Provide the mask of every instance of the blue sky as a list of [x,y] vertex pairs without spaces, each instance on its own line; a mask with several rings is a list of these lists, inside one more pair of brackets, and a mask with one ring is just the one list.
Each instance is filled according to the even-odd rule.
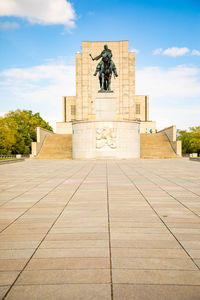
[[109,1],[101,0],[85,1],[77,0],[70,2],[63,0],[1,0],[0,7],[0,112],[2,114],[12,109],[31,109],[35,112],[39,111],[44,118],[54,126],[56,121],[61,121],[61,95],[75,95],[75,53],[81,50],[81,42],[85,40],[92,41],[129,40],[130,51],[136,51],[136,90],[138,94],[150,94],[150,119],[156,120],[159,128],[176,124],[178,128],[185,128],[200,125],[200,22],[200,0],[135,0],[129,1],[113,0]]

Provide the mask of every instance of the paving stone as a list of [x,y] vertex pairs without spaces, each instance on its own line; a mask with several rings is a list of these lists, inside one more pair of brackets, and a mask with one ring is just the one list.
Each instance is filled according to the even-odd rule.
[[200,272],[198,271],[186,271],[180,270],[182,271],[174,270],[140,270],[120,269],[113,269],[112,276],[113,274],[113,283],[123,283],[146,284],[172,284],[177,285],[175,284],[186,285],[200,285]]
[[0,286],[0,299],[3,299],[3,297],[6,293],[10,287],[11,286]]
[[40,242],[38,241],[26,241],[18,242],[14,241],[14,242],[1,241],[0,245],[0,249],[32,249],[32,248],[34,249],[38,246]]
[[162,270],[198,270],[198,269],[191,259],[186,259],[156,258],[142,258],[130,257],[126,258],[122,257],[113,257],[112,260],[112,268],[115,269],[120,269],[118,268],[127,269],[148,269],[155,270],[153,269]]
[[199,218],[197,216],[183,217],[167,217],[169,216],[165,217],[161,216],[162,220],[166,223],[195,223],[199,224]]
[[194,259],[195,262],[199,268],[200,270],[200,259]]
[[29,299],[34,300],[47,300],[51,299],[62,300],[81,300],[85,299],[90,300],[111,300],[111,293],[109,284],[61,284],[57,285],[35,285],[17,286],[13,287],[13,288],[6,299],[11,300],[25,300]]
[[52,284],[75,283],[109,283],[110,281],[110,270],[108,269],[81,269],[77,270],[45,270],[29,271],[25,271],[21,274],[16,283],[16,285],[35,284]]
[[32,253],[33,255],[34,249],[24,249],[26,250],[22,249],[23,250],[15,249],[10,249],[8,250],[0,250],[0,259],[14,259],[27,258],[31,257]]
[[[137,223],[141,222],[141,217],[137,216],[131,217],[126,216],[124,217],[118,216],[120,217],[114,217],[110,216],[110,220],[112,225],[112,222],[137,222]],[[156,216],[148,217],[144,216],[146,217],[142,219],[142,223],[146,223],[148,226],[148,224],[153,222],[155,223],[159,222],[157,223],[163,224],[160,219]]]
[[128,232],[126,233],[144,234],[157,234],[168,233],[168,231],[165,227],[159,228],[132,228],[128,227],[118,228],[113,228],[111,225],[111,234],[116,233],[122,233],[120,232],[124,233]]
[[200,229],[200,222],[196,223],[167,223],[167,226],[170,228],[183,228],[190,229],[188,228]]
[[70,227],[65,227],[55,228],[53,227],[50,232],[51,233],[88,233],[92,232],[96,233],[101,232],[106,232],[106,233],[108,232],[108,228],[103,226],[99,227],[74,227],[76,228]]
[[15,271],[22,270],[26,264],[28,260],[29,259],[0,259],[0,271]]
[[195,241],[200,241],[200,234],[193,234],[187,233],[189,234],[184,233],[186,234],[182,233],[184,234],[177,233],[176,236],[177,239],[181,241],[193,241],[197,240]]
[[188,258],[188,256],[186,252],[182,249],[148,249],[128,248],[112,248],[112,257],[132,257],[151,258]]
[[49,233],[46,238],[46,240],[51,241],[55,241],[59,240],[63,241],[68,240],[88,240],[90,239],[95,240],[99,239],[106,240],[109,238],[108,235],[108,233],[75,233],[61,234]]
[[58,249],[63,248],[104,248],[109,247],[109,241],[107,240],[75,240],[57,241],[46,241],[46,240],[40,245],[40,249],[43,248],[50,248],[48,249],[54,248]]
[[41,241],[44,236],[44,234],[31,234],[15,235],[11,234],[13,235],[8,235],[3,233],[3,234],[0,235],[0,243],[5,242],[22,242],[26,241],[24,242],[31,241]]
[[189,249],[187,249],[187,251],[192,258],[196,259],[200,259],[200,249],[195,250],[191,249],[193,250]]
[[199,249],[200,251],[200,241],[181,241],[181,243],[185,249],[192,249],[190,250]]
[[171,228],[171,231],[175,234],[180,233],[195,234],[200,234],[200,228]]
[[114,299],[117,300],[124,300],[128,299],[135,300],[171,300],[173,299],[178,300],[199,300],[200,290],[200,286],[186,286],[180,285],[182,286],[170,285],[146,285],[140,284],[142,285],[122,284],[114,284],[113,289]]
[[100,257],[77,257],[61,258],[55,257],[57,258],[49,258],[37,259],[33,258],[29,263],[26,268],[26,270],[39,270],[52,269],[50,270],[57,269],[55,270],[62,269],[109,269],[110,267],[110,258]]
[[109,257],[109,248],[67,248],[63,249],[59,248],[60,249],[38,249],[34,256],[34,258],[38,258],[57,257]]
[[131,241],[138,240],[153,240],[157,241],[168,240],[170,241],[175,239],[174,238],[170,233],[164,234],[166,233],[162,234],[146,233],[148,234],[140,233],[132,233],[125,232],[121,233],[111,233],[111,239],[115,240],[119,239],[120,240],[133,240]]
[[127,222],[125,219],[123,222],[111,221],[111,227],[112,229],[117,228],[136,228],[134,229],[141,228],[152,228],[150,229],[157,228],[163,228],[163,223],[159,222],[150,223],[149,221],[149,223],[143,222]]
[[17,277],[19,273],[20,272],[14,271],[9,271],[11,272],[5,271],[1,272],[0,273],[0,286],[3,286],[10,285],[14,282]]
[[175,240],[170,241],[166,241],[162,240],[162,244],[160,241],[144,240],[136,240],[132,241],[126,240],[111,240],[111,243],[112,247],[117,248],[132,248],[151,249],[176,249],[181,247],[179,243]]
[[16,224],[9,226],[4,232],[4,234],[26,234],[31,233],[29,234],[38,233],[46,233],[49,229],[50,226],[41,224],[28,224],[25,226],[21,224]]

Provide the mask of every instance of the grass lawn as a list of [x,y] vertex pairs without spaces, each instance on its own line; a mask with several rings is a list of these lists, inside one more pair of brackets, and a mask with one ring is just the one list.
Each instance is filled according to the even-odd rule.
[[17,158],[0,158],[0,160],[12,160]]

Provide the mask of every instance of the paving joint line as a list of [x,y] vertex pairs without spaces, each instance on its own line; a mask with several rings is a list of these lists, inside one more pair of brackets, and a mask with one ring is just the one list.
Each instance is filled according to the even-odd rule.
[[[9,228],[9,226],[13,225],[17,220],[25,214],[36,205],[50,193],[54,190],[61,184],[66,180],[67,180],[73,176],[77,173],[83,168],[87,165],[86,164],[83,166],[74,173],[58,184],[52,189],[42,197],[30,207],[27,209],[19,216],[12,222],[8,224],[5,228],[0,231],[0,235],[1,234],[8,228]],[[57,176],[54,176],[49,179],[52,179],[56,177]]]
[[[200,217],[200,215],[199,215],[187,206],[181,202],[181,201],[177,199],[167,191],[156,183],[156,182],[149,178],[145,175],[144,174],[139,172],[138,170],[137,173],[145,178],[157,186],[168,195],[180,204],[198,217]],[[156,176],[166,180],[171,183],[174,184],[183,188],[183,186],[177,184],[172,181],[169,180],[161,176],[154,172],[151,172]],[[186,190],[191,192],[196,195],[200,197],[198,194],[196,194],[193,192],[185,188]],[[144,168],[143,169],[145,172]]]
[[[200,268],[193,258],[192,258],[188,252],[183,246],[181,243],[170,229],[162,219],[157,212],[146,198],[145,196],[140,190],[137,186],[128,175],[124,172],[122,168],[118,165],[118,166],[122,172],[130,181],[136,188],[144,198],[151,208],[156,214],[161,221],[168,230],[172,235],[181,247],[187,254],[188,256],[194,264],[198,269],[199,271],[200,269]],[[136,171],[139,175],[141,175],[140,173]],[[143,176],[145,177],[144,174]]]
[[[94,164],[84,177],[83,179],[75,190],[71,196],[68,201],[63,208],[60,213],[55,220],[51,226],[48,231],[40,242],[35,250],[24,266],[23,268],[18,275],[6,293],[2,298],[2,300],[6,299],[7,296],[18,279],[22,273],[26,268],[29,263],[40,246],[45,239],[48,234],[54,225],[60,217],[65,209],[68,205],[69,203],[72,199],[80,187],[84,182],[85,180],[94,168],[95,166]],[[57,186],[53,188],[53,190],[57,188],[60,185],[66,180],[74,175],[80,171],[80,169],[85,168],[83,167],[87,166],[87,163],[79,169],[79,170],[69,177],[68,177],[63,181],[57,185]]]
[[[187,206],[188,205],[183,204],[180,200],[177,199],[167,191],[152,180],[150,178],[149,181],[150,181],[156,185],[162,190],[167,193],[167,194],[178,202],[183,206],[189,210],[198,217],[200,217],[200,215],[198,214]],[[166,179],[166,178],[161,176],[154,172],[151,173],[155,174],[158,178],[159,177],[166,180],[167,181],[175,185],[179,186],[188,191],[199,197],[200,197],[200,195],[197,194],[193,192],[179,184],[175,183],[174,182],[169,180],[170,179]],[[139,172],[138,172],[139,174],[144,176],[144,177],[148,179],[146,176]]]
[[[2,207],[11,201],[22,195],[23,195],[27,192],[31,191],[31,189],[35,188],[41,184],[45,183],[45,182],[50,180],[56,177],[57,176],[54,176],[52,177],[47,180],[46,179],[38,184],[35,185],[29,189],[22,193],[17,195],[17,196],[14,197],[10,199],[1,205],[0,206],[1,207]],[[58,169],[54,170],[54,172],[58,171],[59,169],[63,169],[59,167]],[[28,180],[27,179],[26,183],[29,182],[31,182],[32,179]],[[3,191],[8,191],[9,189],[7,189]],[[17,186],[17,185],[18,184],[14,185]],[[9,188],[11,189],[13,188]]]
[[[172,284],[164,283],[166,284],[158,283],[147,284],[145,283],[115,283],[115,285],[131,285],[138,286],[138,285],[145,286],[170,286],[175,287],[173,286],[186,287],[199,287],[199,284],[181,284],[175,283],[177,284]],[[48,286],[53,286],[72,285],[77,285],[77,283],[51,283],[50,285],[49,283]],[[108,285],[108,283],[93,283],[90,282],[86,283],[78,283],[78,285]],[[36,286],[40,285],[43,286],[47,286],[48,285],[47,284],[39,284],[33,283],[35,284],[30,284],[26,283],[28,284],[22,284],[16,285],[21,287],[28,286]],[[7,285],[4,285],[0,287],[7,287]],[[192,299],[187,299],[190,300]],[[3,298],[1,299],[3,300]],[[199,300],[198,298],[197,300]]]
[[114,298],[113,291],[113,284],[112,267],[112,259],[111,242],[111,237],[110,220],[110,215],[109,198],[109,192],[108,175],[108,169],[107,160],[106,163],[106,180],[107,196],[107,204],[108,220],[108,228],[109,244],[109,248],[110,264],[110,277],[111,293],[111,300],[115,299]]
[[[33,186],[33,187],[26,191],[10,199],[4,203],[5,204],[0,205],[0,207],[12,200],[16,198],[17,197],[22,195],[28,191],[29,191],[33,188],[34,188],[40,184],[42,183],[40,183]],[[1,190],[3,191],[8,191],[13,188],[17,186],[19,184],[15,184],[15,185],[6,189]],[[25,182],[27,183],[32,181],[32,179],[29,179]],[[56,171],[60,169],[59,167],[57,170],[56,168]],[[46,179],[42,182],[43,183],[44,183]],[[54,178],[53,176],[52,178]]]

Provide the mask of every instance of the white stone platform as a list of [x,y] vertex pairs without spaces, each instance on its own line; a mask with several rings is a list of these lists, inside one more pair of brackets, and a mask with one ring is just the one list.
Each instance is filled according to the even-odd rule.
[[140,133],[139,128],[140,124],[135,121],[129,122],[131,121],[81,121],[79,122],[74,122],[72,126],[73,130],[72,143],[72,155],[73,159],[87,159],[110,158],[121,159],[140,158]]

